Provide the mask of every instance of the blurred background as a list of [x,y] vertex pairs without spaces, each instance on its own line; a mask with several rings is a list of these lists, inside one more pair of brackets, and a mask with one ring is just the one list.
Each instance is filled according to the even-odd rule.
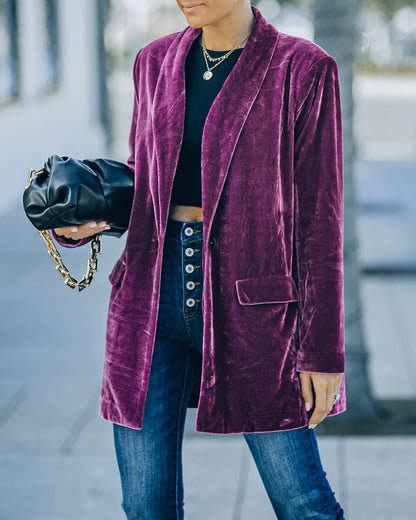
[[[41,167],[49,154],[70,155],[79,158],[111,157],[126,162],[133,97],[132,65],[138,50],[156,38],[184,29],[188,23],[173,0],[0,0],[0,228],[2,232],[0,271],[0,518],[19,520],[122,519],[121,490],[112,439],[112,425],[98,416],[107,306],[110,289],[107,277],[123,248],[125,238],[104,237],[98,272],[91,288],[80,294],[68,290],[55,272],[42,241],[23,213],[21,199],[29,168]],[[416,226],[416,2],[408,0],[261,0],[253,3],[278,30],[314,41],[336,58],[340,70],[344,129],[346,354],[347,412],[324,421],[316,429],[324,468],[348,520],[414,520],[416,461]],[[189,519],[243,520],[276,518],[241,435],[219,436],[194,432],[195,410],[189,410],[184,445],[185,505]],[[64,261],[75,274],[84,272],[89,250],[63,250]]]

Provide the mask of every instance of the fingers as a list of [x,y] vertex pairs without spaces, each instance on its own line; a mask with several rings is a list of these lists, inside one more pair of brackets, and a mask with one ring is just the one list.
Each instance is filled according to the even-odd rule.
[[323,421],[328,414],[332,409],[335,403],[333,396],[334,393],[339,393],[342,374],[328,374],[314,373],[306,374],[303,376],[309,375],[312,383],[315,394],[315,409],[308,423],[308,428],[315,428],[317,424]]
[[309,421],[308,427],[314,427],[322,421],[326,416],[332,408],[332,406],[328,406],[327,393],[327,388],[325,382],[319,381],[313,381],[314,386],[316,399],[316,404],[315,409]]
[[312,382],[310,373],[304,373],[300,372],[301,389],[303,398],[305,403],[305,407],[308,412],[313,406],[314,402],[312,388]]
[[110,228],[105,221],[97,222],[93,221],[79,226],[72,226],[54,229],[55,233],[59,236],[63,236],[70,239],[75,240],[79,240],[87,237],[92,236],[100,232],[110,229]]

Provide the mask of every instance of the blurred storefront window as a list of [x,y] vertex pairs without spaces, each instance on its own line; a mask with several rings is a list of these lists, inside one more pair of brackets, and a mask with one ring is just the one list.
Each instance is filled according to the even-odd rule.
[[39,26],[45,29],[37,32],[34,38],[34,44],[37,48],[38,64],[37,63],[38,71],[36,83],[36,91],[40,94],[50,91],[57,87],[59,75],[58,44],[57,0],[35,0],[38,2],[37,9],[37,21]]
[[378,70],[382,69],[392,71],[416,71],[416,4],[407,0],[364,0],[364,6],[361,21],[361,27],[363,38],[360,65],[361,70]]
[[0,103],[5,102],[17,97],[18,93],[18,66],[17,31],[16,4],[15,0],[0,0]]
[[362,36],[362,44],[357,66],[355,81],[355,128],[358,154],[363,158],[375,160],[397,160],[414,161],[416,157],[416,4],[409,0],[363,0],[363,10],[360,19],[360,29]]
[[58,42],[58,30],[57,7],[57,0],[44,0],[44,4],[47,33],[47,42],[46,46],[47,60],[45,60],[45,68],[46,66],[45,75],[48,87],[55,87],[58,83],[59,75]]

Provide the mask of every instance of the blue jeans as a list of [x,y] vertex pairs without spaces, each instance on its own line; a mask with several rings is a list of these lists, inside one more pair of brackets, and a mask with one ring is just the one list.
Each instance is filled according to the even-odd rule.
[[[202,221],[182,222],[169,218],[167,228],[163,262],[159,315],[152,365],[142,430],[133,429],[113,423],[115,450],[120,473],[123,497],[122,506],[128,520],[176,520],[184,518],[184,496],[182,466],[182,444],[187,405],[192,390],[194,369],[201,358],[203,325],[201,308],[202,290]],[[312,518],[322,520],[344,520],[343,510],[337,501],[321,464],[315,432],[307,427],[294,430],[243,434],[254,459],[278,520],[303,520]]]

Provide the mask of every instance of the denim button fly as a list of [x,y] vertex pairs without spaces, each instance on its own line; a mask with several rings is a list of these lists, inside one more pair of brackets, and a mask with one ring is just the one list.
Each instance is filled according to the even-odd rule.
[[177,251],[178,265],[179,270],[177,279],[178,301],[182,311],[185,326],[196,345],[199,351],[202,348],[200,340],[196,340],[200,335],[202,327],[202,313],[203,257],[202,253],[203,239],[203,221],[191,221],[185,222],[168,218],[167,235],[170,240],[168,247],[172,247]]

